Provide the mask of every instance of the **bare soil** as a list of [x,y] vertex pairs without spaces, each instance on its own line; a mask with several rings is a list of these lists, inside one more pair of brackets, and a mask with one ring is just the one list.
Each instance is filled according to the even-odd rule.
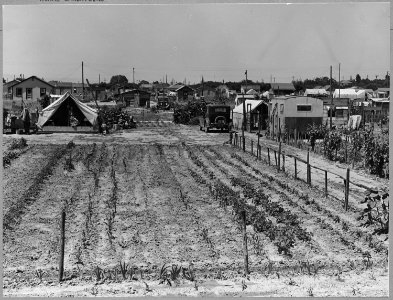
[[[25,135],[29,148],[4,169],[4,220],[3,255],[3,292],[5,296],[225,296],[365,296],[370,297],[387,296],[389,292],[387,253],[389,244],[386,235],[372,235],[373,227],[363,228],[357,218],[364,206],[358,202],[363,196],[363,191],[351,189],[350,210],[346,212],[342,205],[339,181],[329,177],[331,197],[325,198],[319,184],[323,181],[315,174],[315,184],[310,187],[303,181],[294,179],[289,161],[285,173],[228,144],[229,133],[204,133],[196,126],[175,125],[169,122],[151,122],[140,124],[138,128],[108,135],[71,134]],[[262,232],[254,232],[252,226],[247,226],[250,275],[243,276],[243,240],[240,228],[230,206],[223,208],[216,199],[210,185],[217,180],[240,194],[247,194],[247,187],[232,184],[232,178],[237,178],[262,191],[270,200],[300,218],[300,228],[311,234],[311,240],[306,242],[296,237],[295,242],[288,255],[279,252],[275,244]],[[64,208],[66,212],[65,280],[58,282],[59,233],[60,212]],[[190,281],[183,276],[160,284],[159,275],[163,264],[194,269],[195,280]],[[371,186],[382,186],[388,183],[367,175],[354,172],[353,178]],[[120,262],[134,267],[134,275],[124,279],[120,271]],[[311,161],[320,165],[328,163],[316,155]],[[3,137],[4,148],[16,135]],[[342,166],[330,164],[329,169],[339,172]],[[73,168],[67,170],[65,162],[71,157]],[[285,226],[271,215],[270,220],[278,226]],[[96,271],[98,266],[104,273],[98,279]],[[71,139],[76,147],[66,148]],[[292,149],[300,155],[306,155],[300,150]]]

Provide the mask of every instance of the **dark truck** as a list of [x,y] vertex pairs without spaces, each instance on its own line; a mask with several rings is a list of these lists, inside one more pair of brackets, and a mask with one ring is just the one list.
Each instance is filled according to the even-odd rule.
[[161,95],[157,97],[157,108],[160,109],[165,110],[169,110],[170,108],[170,101],[168,97],[164,96],[161,96]]
[[230,106],[226,105],[218,105],[208,104],[206,113],[204,117],[199,117],[200,125],[200,130],[204,130],[206,132],[213,128],[218,129],[222,131],[225,130],[229,131],[233,122],[230,118]]

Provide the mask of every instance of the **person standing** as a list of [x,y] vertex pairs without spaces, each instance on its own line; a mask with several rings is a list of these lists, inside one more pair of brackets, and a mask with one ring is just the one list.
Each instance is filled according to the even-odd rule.
[[24,127],[24,133],[26,134],[30,134],[30,115],[29,111],[25,105],[24,107],[21,116],[22,121],[23,119]]

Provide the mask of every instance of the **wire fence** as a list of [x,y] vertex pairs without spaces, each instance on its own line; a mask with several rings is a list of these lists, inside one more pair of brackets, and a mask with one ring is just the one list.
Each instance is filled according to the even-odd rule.
[[[307,149],[307,159],[303,159],[295,155],[286,153],[282,148],[282,144],[280,141],[277,148],[264,144],[256,142],[252,139],[249,139],[236,133],[235,132],[230,142],[235,148],[240,149],[257,157],[258,161],[263,161],[270,166],[275,166],[278,172],[282,172],[290,176],[290,171],[286,164],[289,159],[293,159],[293,174],[295,179],[303,181],[312,187],[312,181],[313,175],[324,177],[324,185],[322,188],[324,191],[325,197],[332,196],[329,192],[328,187],[328,182],[332,175],[343,180],[344,198],[343,206],[348,210],[348,202],[350,190],[350,184],[359,187],[368,191],[373,191],[371,188],[361,184],[350,181],[350,168],[347,168],[345,176],[332,172],[310,163],[310,151]],[[298,166],[301,163],[306,165],[306,171]],[[317,174],[317,172],[321,172],[323,174]],[[262,151],[263,147],[266,151]]]

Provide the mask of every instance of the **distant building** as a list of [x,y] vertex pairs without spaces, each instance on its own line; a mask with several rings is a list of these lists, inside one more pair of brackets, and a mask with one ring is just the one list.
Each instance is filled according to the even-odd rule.
[[270,92],[276,96],[284,95],[288,95],[293,94],[296,90],[293,84],[294,83],[271,83],[271,87]]
[[22,81],[18,79],[14,79],[14,80],[4,83],[3,84],[3,99],[12,99],[12,89],[11,87],[17,83],[21,82]]
[[142,90],[152,92],[154,87],[154,85],[149,83],[144,83],[139,85],[139,89]]
[[319,98],[323,98],[328,96],[328,92],[324,89],[320,88],[320,89],[313,88],[315,89],[306,89],[304,93],[304,96],[314,97]]
[[122,102],[127,106],[139,107],[150,106],[150,93],[145,91],[134,89],[132,90],[123,92],[117,95],[118,101]]
[[282,134],[287,130],[292,134],[295,129],[301,133],[305,133],[308,126],[312,124],[321,125],[323,118],[323,101],[320,99],[311,97],[281,96],[271,99],[269,106],[269,122],[272,136],[276,136],[280,131]]
[[216,89],[218,96],[220,96],[226,98],[230,98],[230,91],[227,85],[223,84],[221,85],[219,85]]
[[377,98],[386,98],[390,96],[390,88],[379,88],[377,89],[375,95],[376,93]]
[[196,89],[196,93],[197,97],[203,97],[205,101],[207,101],[215,99],[216,95],[218,95],[218,93],[215,89],[208,86],[201,86]]
[[49,83],[53,85],[55,87],[54,92],[54,94],[61,95],[65,94],[66,92],[73,93],[72,88],[72,82],[65,82],[53,81],[49,81]]
[[188,86],[180,84],[176,84],[169,87],[168,88],[169,91],[173,93],[176,93],[176,99],[179,100],[189,100],[193,98],[194,90]]
[[40,99],[44,96],[53,93],[54,86],[36,76],[32,76],[19,82],[15,82],[7,87],[8,91],[10,94],[12,100],[35,100]]

